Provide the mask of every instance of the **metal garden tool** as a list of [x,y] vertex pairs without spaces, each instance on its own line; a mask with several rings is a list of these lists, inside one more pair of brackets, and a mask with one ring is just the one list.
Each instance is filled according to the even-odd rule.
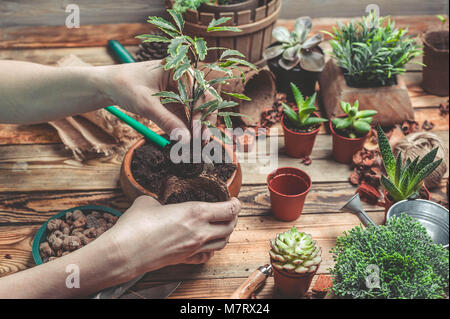
[[230,299],[247,299],[251,298],[252,294],[262,286],[266,280],[272,273],[272,265],[267,264],[260,267],[251,274],[239,287],[231,296]]
[[366,227],[373,226],[377,227],[378,226],[368,215],[364,210],[360,199],[359,194],[355,194],[340,210],[344,212],[346,212],[356,214],[361,221]]

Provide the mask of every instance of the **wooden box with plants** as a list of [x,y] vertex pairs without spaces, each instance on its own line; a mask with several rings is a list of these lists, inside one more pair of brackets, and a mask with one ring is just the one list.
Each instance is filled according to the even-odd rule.
[[269,46],[264,53],[264,57],[270,69],[274,74],[276,78],[277,90],[286,94],[288,101],[293,102],[294,98],[290,88],[290,83],[294,83],[300,90],[304,96],[309,97],[313,95],[315,91],[316,85],[320,72],[324,69],[325,63],[325,58],[322,50],[319,45],[323,40],[323,34],[320,33],[308,38],[308,35],[312,28],[312,20],[308,17],[301,17],[296,20],[294,30],[290,33],[285,27],[279,26],[273,30],[273,36],[277,41]]
[[[182,0],[167,0],[166,4],[168,8],[173,8],[182,14],[186,22],[185,27],[185,31],[187,35],[204,37],[209,47],[219,47],[237,50],[243,53],[249,62],[259,65],[264,62],[263,53],[266,48],[270,45],[272,31],[280,13],[282,2],[281,0],[198,0],[192,1]],[[223,26],[218,26],[213,35],[207,31],[209,24],[213,19],[217,20],[221,18],[228,18],[226,25],[229,28],[225,30]],[[216,51],[212,50],[207,54],[206,61],[209,62],[215,61],[220,55],[220,50]],[[239,33],[232,32],[234,27],[234,32],[239,28]]]
[[[154,197],[164,204],[191,201],[204,201],[211,202],[224,201],[238,195],[241,186],[242,176],[233,148],[227,145],[227,136],[219,131],[221,136],[213,136],[212,140],[203,145],[201,127],[214,128],[216,123],[211,121],[212,114],[222,117],[227,128],[232,128],[231,117],[242,114],[226,111],[231,107],[237,106],[237,102],[224,100],[214,87],[215,84],[226,82],[234,78],[232,69],[239,69],[240,65],[256,67],[241,58],[242,54],[235,50],[228,49],[221,54],[217,62],[200,64],[206,57],[208,51],[214,48],[208,48],[205,39],[196,37],[192,38],[184,34],[185,21],[179,11],[168,9],[174,23],[159,17],[149,17],[149,22],[165,33],[165,36],[153,34],[139,36],[142,40],[168,43],[168,56],[164,61],[162,67],[173,75],[174,87],[172,91],[165,91],[154,94],[166,105],[181,104],[184,108],[185,120],[190,131],[191,138],[189,144],[164,142],[158,144],[142,139],[129,149],[123,161],[120,181],[124,193],[132,200],[143,194]],[[220,26],[230,20],[227,16],[217,19],[212,19],[207,28],[207,32],[236,31],[234,27]],[[213,69],[223,72],[225,76],[209,80],[205,80],[205,74]],[[172,153],[179,154],[180,151],[190,155],[176,164],[172,159]],[[229,92],[224,92],[227,96],[239,99],[247,99],[246,95]],[[185,147],[174,151],[172,146],[180,144]],[[199,123],[198,130],[193,129],[196,121]],[[205,165],[206,161],[204,153],[209,158],[209,164]]]
[[375,110],[379,113],[374,117],[374,122],[386,126],[390,126],[414,119],[414,114],[406,85],[401,75],[405,70],[405,65],[422,52],[415,40],[407,36],[407,29],[395,28],[395,22],[383,17],[379,17],[374,12],[358,21],[352,21],[347,26],[340,23],[333,29],[333,33],[326,33],[331,37],[332,57],[327,63],[319,78],[321,97],[326,115],[331,118],[343,114],[339,104],[340,100],[352,103],[358,100],[363,110]]

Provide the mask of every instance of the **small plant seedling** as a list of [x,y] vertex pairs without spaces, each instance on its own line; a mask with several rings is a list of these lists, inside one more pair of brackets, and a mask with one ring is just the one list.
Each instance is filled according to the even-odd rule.
[[282,103],[284,113],[289,121],[292,125],[298,128],[303,129],[328,121],[329,120],[317,117],[310,116],[313,112],[317,111],[315,105],[316,93],[306,99],[304,99],[303,95],[295,84],[291,83],[291,88],[298,108],[297,112],[285,103]]
[[286,70],[290,70],[299,65],[305,70],[312,72],[321,72],[325,65],[325,59],[323,54],[314,50],[323,40],[323,34],[317,34],[308,39],[307,37],[312,28],[312,22],[310,17],[301,17],[296,20],[294,29],[291,33],[284,27],[276,27],[273,31],[273,36],[280,44],[268,48],[264,53],[264,57],[266,60],[270,60],[279,56],[283,56],[279,61],[279,65]]
[[443,26],[446,22],[447,20],[447,18],[445,16],[441,15],[436,15],[436,16],[441,22]]
[[[257,69],[254,65],[244,60],[245,56],[238,51],[219,47],[208,48],[206,42],[203,38],[191,37],[183,33],[185,22],[180,12],[170,9],[168,11],[175,24],[160,17],[152,16],[147,21],[160,29],[166,36],[150,34],[141,35],[137,37],[145,42],[163,42],[168,43],[168,56],[163,62],[164,70],[172,71],[173,79],[178,85],[178,91],[165,91],[159,92],[153,95],[160,97],[163,104],[170,103],[177,103],[183,105],[189,123],[189,127],[192,137],[194,114],[201,112],[201,124],[214,129],[216,124],[208,121],[208,116],[215,112],[222,117],[227,128],[232,128],[231,117],[244,116],[240,114],[223,110],[238,105],[233,101],[224,100],[213,85],[225,83],[238,77],[232,74],[234,69],[240,70],[240,76],[244,81],[244,74],[239,66],[244,66]],[[222,26],[231,18],[225,17],[218,19],[212,19],[206,31],[211,32],[221,31],[240,32],[237,27]],[[221,50],[219,60],[213,63],[200,63],[206,59],[207,52],[213,50]],[[213,70],[223,72],[223,77],[206,80],[207,74]],[[237,99],[250,100],[246,95],[230,92],[221,93]],[[201,98],[207,93],[212,96],[211,100],[202,104],[198,105]],[[223,135],[222,140],[228,142],[227,136]]]
[[377,114],[377,111],[373,110],[365,110],[359,111],[359,103],[360,102],[356,101],[353,106],[349,103],[341,101],[340,105],[342,110],[348,116],[340,118],[334,118],[332,121],[333,125],[339,130],[348,131],[349,137],[352,138],[356,138],[360,135],[365,135],[370,132],[373,116]]
[[417,157],[412,161],[407,159],[404,166],[403,164],[401,151],[398,155],[396,159],[395,158],[388,140],[381,127],[377,128],[379,146],[387,176],[381,175],[381,183],[394,201],[399,201],[411,198],[417,198],[424,179],[432,173],[441,163],[442,159],[434,161],[438,150],[438,148],[434,149],[421,158]]

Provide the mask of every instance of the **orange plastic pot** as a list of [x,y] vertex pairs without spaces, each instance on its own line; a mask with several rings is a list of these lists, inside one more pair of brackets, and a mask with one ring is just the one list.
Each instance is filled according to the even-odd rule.
[[284,168],[279,168],[268,175],[267,182],[270,194],[271,206],[273,215],[278,219],[284,221],[292,221],[298,219],[303,209],[306,197],[311,187],[312,182],[307,173],[299,169],[290,167],[282,167]]
[[[332,148],[333,157],[337,162],[346,164],[350,164],[352,161],[353,155],[364,147],[364,144],[368,134],[362,137],[358,138],[348,138],[338,134],[334,129],[332,121],[329,122],[331,132],[333,137]],[[347,115],[339,116],[340,117],[344,117]]]
[[[311,155],[315,141],[317,135],[320,129],[320,125],[316,130],[306,133],[295,132],[289,129],[285,124],[285,115],[283,114],[281,121],[284,133],[285,148],[288,155],[295,158],[300,158]],[[320,117],[317,113],[313,113],[318,117]]]
[[316,274],[317,270],[313,272],[302,274],[294,274],[278,270],[273,267],[273,272],[275,285],[277,289],[283,297],[294,298],[299,298],[304,297],[307,293],[310,286],[313,278]]

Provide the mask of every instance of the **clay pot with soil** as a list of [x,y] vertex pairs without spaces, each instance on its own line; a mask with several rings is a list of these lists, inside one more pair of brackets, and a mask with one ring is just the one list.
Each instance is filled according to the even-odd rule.
[[298,219],[301,214],[307,194],[308,194],[312,184],[311,178],[303,171],[299,169],[290,167],[285,167],[277,169],[268,175],[267,180],[267,184],[269,189],[272,213],[277,219],[284,221],[292,221]]
[[442,28],[442,29],[431,30],[422,35],[422,39],[424,47],[423,64],[425,65],[423,68],[423,79],[422,86],[428,93],[440,96],[449,96],[449,31],[447,26],[447,29]]
[[278,27],[273,30],[273,37],[278,40],[267,48],[264,54],[267,64],[276,77],[277,90],[287,94],[287,99],[290,103],[294,101],[294,97],[290,88],[290,83],[294,83],[299,88],[303,95],[308,97],[314,94],[319,75],[325,65],[325,60],[323,52],[319,45],[323,38],[322,34],[317,34],[307,40],[307,36],[313,26],[310,17],[303,17],[296,20],[295,30],[291,33],[283,27]]
[[275,285],[277,289],[284,297],[293,298],[300,298],[305,296],[311,284],[312,280],[318,269],[322,260],[321,255],[321,249],[317,244],[317,242],[312,239],[311,235],[300,232],[294,227],[289,231],[279,234],[276,238],[271,240],[271,249],[269,253],[273,270]]
[[[225,201],[232,197],[238,196],[242,183],[242,172],[232,147],[222,145],[224,163],[199,165],[188,163],[173,164],[170,158],[170,148],[162,150],[142,138],[128,150],[122,163],[120,178],[121,187],[128,199],[132,201],[142,195],[152,196],[163,204],[191,201],[201,201],[212,202]],[[191,175],[186,173],[192,171],[192,165],[201,167],[199,174]],[[210,143],[221,143],[216,140]]]
[[333,138],[333,157],[338,162],[346,164],[350,164],[355,153],[363,148],[366,139],[371,129],[372,117],[378,113],[372,110],[358,111],[359,104],[357,100],[353,106],[345,102],[341,102],[341,107],[345,114],[338,117],[330,121],[330,128]]

